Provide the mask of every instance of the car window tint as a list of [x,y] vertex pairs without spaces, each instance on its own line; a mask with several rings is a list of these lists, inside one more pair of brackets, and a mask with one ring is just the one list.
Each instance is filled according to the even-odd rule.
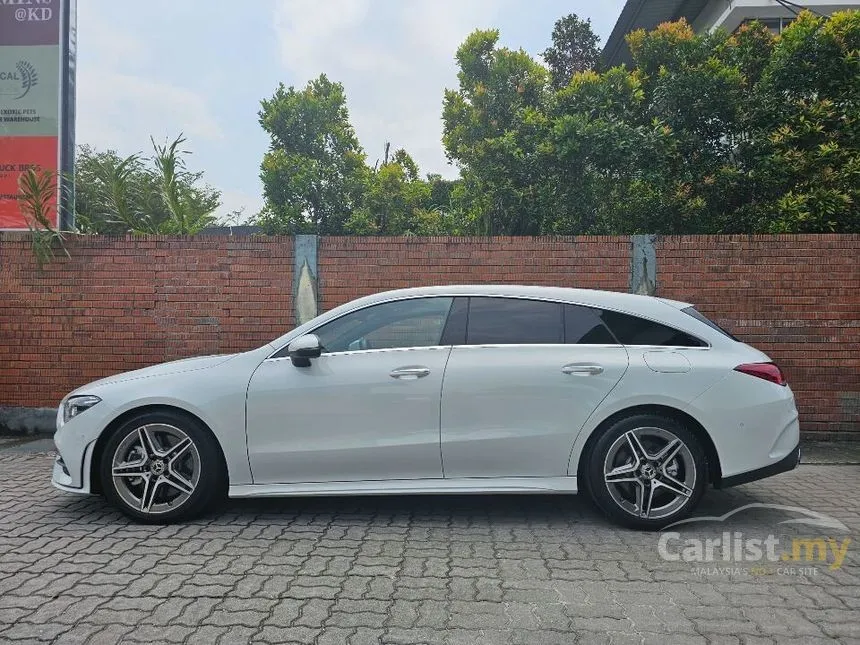
[[564,305],[565,342],[569,344],[616,344],[617,342],[602,320],[600,310],[576,305]]
[[695,347],[707,346],[704,342],[686,333],[661,324],[630,315],[605,310],[602,317],[619,342],[625,345],[637,345]]
[[471,345],[492,344],[551,344],[563,342],[562,308],[560,304],[541,301],[506,298],[472,297],[470,301],[468,317],[467,344]]
[[314,332],[319,336],[324,352],[328,353],[348,351],[435,346],[439,344],[453,299],[449,297],[434,297],[397,301],[371,306],[346,315],[322,326]]

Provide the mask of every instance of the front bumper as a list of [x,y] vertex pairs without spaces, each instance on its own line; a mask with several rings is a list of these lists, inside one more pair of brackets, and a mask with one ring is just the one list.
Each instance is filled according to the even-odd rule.
[[755,481],[795,469],[799,465],[801,456],[800,444],[798,444],[789,454],[779,461],[764,467],[750,471],[723,478],[715,484],[714,488],[721,489],[731,487]]
[[51,482],[54,487],[65,492],[82,493],[86,492],[80,487],[74,486],[74,482],[61,456],[58,454],[54,463]]
[[63,491],[81,494],[90,494],[90,479],[89,475],[94,444],[90,443],[85,448],[82,455],[75,454],[77,468],[64,460],[63,455],[59,451],[53,466],[51,483],[56,488]]
[[58,454],[53,467],[51,482],[53,486],[63,491],[84,494],[90,493],[90,471],[97,429],[103,420],[100,414],[101,410],[92,409],[65,422],[62,418],[62,402],[57,412],[56,429],[53,439]]

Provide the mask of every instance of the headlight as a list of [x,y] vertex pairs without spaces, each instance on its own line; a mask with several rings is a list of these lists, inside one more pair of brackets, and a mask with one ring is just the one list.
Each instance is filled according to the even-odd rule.
[[81,413],[92,407],[101,401],[99,397],[91,395],[81,395],[69,398],[64,404],[63,413],[64,423]]

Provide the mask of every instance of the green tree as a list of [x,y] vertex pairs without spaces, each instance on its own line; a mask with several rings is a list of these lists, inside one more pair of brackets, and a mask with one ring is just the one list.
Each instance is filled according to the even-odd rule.
[[547,87],[547,71],[524,53],[497,47],[498,32],[477,30],[458,49],[460,88],[445,92],[444,143],[448,156],[462,167],[462,182],[452,194],[468,231],[482,233],[530,234],[535,233],[586,234],[662,233],[845,232],[860,230],[860,12],[850,11],[824,18],[805,11],[778,37],[756,22],[743,26],[735,33],[696,34],[684,20],[628,35],[634,66],[576,72],[556,89]]
[[343,86],[322,75],[300,90],[280,85],[271,99],[263,100],[259,116],[261,125],[270,137],[270,146],[263,159],[261,173],[267,207],[258,220],[270,232],[309,233],[335,235],[345,233],[347,220],[361,203],[368,172],[365,162],[365,155],[350,123]]
[[574,74],[595,69],[598,65],[601,57],[601,51],[599,47],[599,38],[593,31],[590,19],[582,20],[575,14],[570,14],[556,21],[552,34],[552,45],[543,52],[543,58],[550,70],[553,87],[557,90],[567,86]]
[[745,25],[735,34],[694,35],[684,22],[664,25],[650,33],[635,32],[627,37],[645,94],[647,117],[669,129],[671,148],[651,162],[660,172],[649,184],[662,198],[649,222],[639,221],[635,228],[684,233],[739,232],[846,232],[860,229],[858,158],[860,154],[860,53],[860,12],[841,12],[828,19],[805,11],[776,38],[761,24]]
[[428,183],[419,179],[416,162],[403,150],[398,150],[391,161],[384,162],[380,167],[369,172],[361,205],[352,214],[346,225],[346,229],[349,233],[371,235],[393,235],[413,232],[415,212],[428,204],[430,197],[430,188]]
[[459,89],[445,91],[443,115],[444,132],[443,142],[448,158],[460,166],[464,182],[457,199],[464,203],[465,228],[484,234],[531,234],[539,231],[547,196],[537,189],[540,183],[541,134],[546,124],[542,111],[547,98],[549,79],[548,71],[523,51],[496,47],[500,32],[477,30],[457,50]]
[[453,234],[459,231],[452,209],[451,188],[456,182],[447,181],[436,175],[429,175],[426,180],[421,179],[418,166],[412,157],[403,149],[397,149],[389,160],[387,153],[382,165],[368,171],[361,206],[354,211],[347,222],[346,227],[348,233],[362,235],[436,235]]
[[186,140],[180,135],[174,141],[161,145],[152,140],[153,155],[148,158],[139,153],[122,158],[114,150],[98,151],[87,145],[78,147],[75,176],[76,187],[75,204],[77,227],[83,232],[93,234],[149,233],[154,234],[192,234],[217,222],[215,212],[221,204],[219,191],[202,183],[203,173],[189,171],[184,160],[189,152],[179,149]]

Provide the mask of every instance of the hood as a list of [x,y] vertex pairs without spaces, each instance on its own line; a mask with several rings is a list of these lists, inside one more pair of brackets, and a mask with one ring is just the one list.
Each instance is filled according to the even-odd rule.
[[78,390],[84,390],[99,386],[126,381],[192,371],[210,368],[224,363],[234,358],[237,354],[225,354],[190,358],[167,362],[136,370],[120,373],[90,383]]

